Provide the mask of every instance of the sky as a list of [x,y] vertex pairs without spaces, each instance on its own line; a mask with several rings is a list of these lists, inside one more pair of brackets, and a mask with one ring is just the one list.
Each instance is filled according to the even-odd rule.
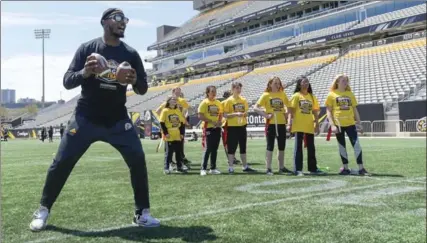
[[[77,48],[82,43],[98,37],[102,35],[102,28],[100,24],[100,19],[104,10],[111,7],[121,8],[130,20],[127,27],[123,41],[137,50],[142,58],[149,56],[155,56],[155,52],[148,52],[147,47],[156,41],[156,28],[162,25],[180,26],[199,12],[193,10],[192,1],[68,1],[1,1],[1,89],[16,89],[16,99],[30,97],[41,101],[42,91],[42,40],[34,38],[34,29],[44,28],[51,29],[50,38],[45,40],[45,101],[57,101],[61,98],[67,101],[81,92],[80,87],[67,91],[62,84],[63,76],[67,69]],[[151,68],[151,63],[143,63],[146,69]]]

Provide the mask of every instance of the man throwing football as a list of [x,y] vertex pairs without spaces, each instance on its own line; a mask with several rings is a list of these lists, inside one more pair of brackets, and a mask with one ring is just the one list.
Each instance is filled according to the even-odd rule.
[[[34,218],[30,224],[30,230],[39,231],[45,229],[51,209],[73,168],[92,143],[102,141],[110,144],[120,152],[129,167],[135,202],[135,214],[133,218],[133,223],[140,226],[149,227],[155,227],[160,225],[160,221],[150,215],[149,191],[145,156],[141,143],[129,117],[125,106],[126,100],[126,86],[131,84],[136,94],[144,95],[148,88],[145,71],[140,57],[136,50],[120,40],[124,35],[124,31],[129,20],[120,9],[110,8],[103,13],[101,21],[104,31],[104,35],[83,44],[79,47],[64,77],[63,84],[66,89],[71,89],[81,86],[81,96],[64,134],[53,162],[48,170],[39,208],[34,214]],[[129,63],[132,68],[117,68],[128,66]]]

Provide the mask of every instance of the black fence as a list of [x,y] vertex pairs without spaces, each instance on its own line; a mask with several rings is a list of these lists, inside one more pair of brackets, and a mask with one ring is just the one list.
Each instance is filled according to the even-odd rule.
[[417,100],[415,101],[409,101],[399,102],[398,106],[399,110],[399,119],[403,121],[409,120],[412,119],[419,119],[427,116],[427,101],[425,100]]

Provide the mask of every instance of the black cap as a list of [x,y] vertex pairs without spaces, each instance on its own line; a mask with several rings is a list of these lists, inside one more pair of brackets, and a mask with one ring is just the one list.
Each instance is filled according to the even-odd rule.
[[102,17],[100,21],[100,22],[102,26],[102,21],[112,13],[117,11],[118,12],[124,12],[120,9],[116,8],[110,8],[106,10],[105,10],[102,15]]

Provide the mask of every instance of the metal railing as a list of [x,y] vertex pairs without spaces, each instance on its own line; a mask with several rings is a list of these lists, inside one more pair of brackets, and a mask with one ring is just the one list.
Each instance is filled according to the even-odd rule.
[[[365,121],[361,121],[361,125],[363,129],[363,133],[361,133],[361,136],[370,137],[418,137],[427,135],[426,130],[426,117],[419,119],[410,119],[405,121],[401,120],[385,120]],[[324,123],[319,123],[320,127],[324,127],[326,128],[320,131],[320,136],[325,136],[327,133],[328,126],[322,126]]]

